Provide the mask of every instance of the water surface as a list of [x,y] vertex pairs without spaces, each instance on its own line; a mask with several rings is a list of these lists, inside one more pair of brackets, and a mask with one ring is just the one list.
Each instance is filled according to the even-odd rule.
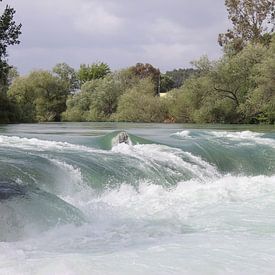
[[[0,125],[0,274],[81,274],[124,275],[135,274],[275,274],[275,126],[189,125],[90,123],[48,123],[50,124]],[[118,143],[117,138],[121,131],[126,131],[130,138],[130,144]]]

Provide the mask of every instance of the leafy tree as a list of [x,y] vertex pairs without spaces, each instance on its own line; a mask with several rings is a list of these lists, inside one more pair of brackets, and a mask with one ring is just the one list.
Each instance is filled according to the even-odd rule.
[[65,111],[68,92],[62,81],[58,78],[54,76],[49,72],[45,71],[35,71],[37,72],[32,72],[29,76],[16,78],[13,83],[9,89],[8,94],[9,98],[15,101],[19,107],[20,111],[21,121],[25,122],[40,121],[60,121],[60,117],[61,113]]
[[150,79],[142,79],[138,85],[132,88],[122,95],[119,101],[118,106],[117,112],[114,117],[114,119],[119,121],[140,122],[163,122],[167,115],[166,109],[159,97],[154,97],[155,89],[154,85]]
[[274,36],[267,52],[259,64],[255,68],[254,73],[252,76],[256,83],[255,89],[251,92],[247,98],[246,102],[241,106],[242,110],[245,114],[247,119],[247,122],[252,123],[257,123],[261,122],[270,123],[275,123],[275,36]]
[[219,34],[218,42],[222,46],[232,47],[234,51],[237,52],[243,49],[248,42],[257,43],[261,42],[265,43],[265,42],[270,40],[270,33],[274,32],[274,24],[275,12],[274,14],[275,0],[225,0],[225,4],[228,12],[228,17],[231,21],[233,25],[232,29],[227,30],[227,32],[223,34]]
[[182,99],[183,93],[182,88],[178,88],[171,90],[163,100],[163,104],[164,104],[167,111],[167,119],[172,122],[188,122],[190,121],[189,116],[187,109],[186,101]]
[[[14,20],[14,18],[15,10],[9,6],[7,5],[4,10],[3,14],[0,17],[0,88],[2,87],[1,91],[2,90],[3,92],[3,88],[7,85],[8,75],[10,67],[7,62],[7,48],[10,44],[11,45],[19,44],[20,42],[18,38],[21,33],[20,28],[21,30],[21,24],[17,25],[16,24]],[[0,0],[1,3],[3,1],[1,0]]]
[[192,61],[191,63],[195,68],[196,73],[195,75],[199,76],[206,75],[216,66],[216,62],[210,61],[207,55],[203,55],[200,59]]
[[[198,71],[196,76],[188,79],[181,88],[173,91],[167,101],[167,106],[170,116],[174,117],[177,122],[189,122],[210,123],[214,122],[223,123],[238,123],[247,122],[247,99],[251,97],[251,93],[257,86],[257,78],[254,73],[255,69],[265,57],[267,49],[261,45],[254,45],[252,44],[245,47],[242,51],[235,55],[231,56],[225,55],[222,59],[217,62],[211,62],[205,57],[194,63]],[[270,73],[265,72],[265,76],[273,74],[270,70]],[[264,98],[264,102],[269,102],[270,99]],[[265,83],[272,83],[271,78]],[[255,109],[260,110],[259,105]],[[261,73],[257,72],[258,76]]]
[[173,77],[171,77],[166,74],[162,74],[160,78],[160,91],[161,93],[165,93],[173,89],[175,84],[174,80],[171,78]]
[[89,65],[81,64],[78,73],[78,78],[80,82],[81,85],[88,81],[90,81],[96,79],[103,78],[107,75],[111,73],[111,71],[107,63],[99,62],[98,63],[94,63],[91,65]]
[[19,121],[19,116],[18,109],[15,103],[11,101],[7,98],[6,94],[2,93],[0,93],[0,123],[14,123],[18,121]]
[[218,98],[226,98],[230,99],[236,108],[237,108],[244,103],[248,94],[255,86],[255,81],[251,76],[254,66],[260,62],[264,55],[266,50],[265,48],[259,45],[248,45],[244,50],[236,55],[229,58],[225,56],[218,64],[211,74],[213,79],[214,89]]
[[231,101],[225,98],[218,98],[213,91],[213,81],[210,75],[206,75],[188,79],[181,88],[172,90],[165,99],[165,103],[168,110],[168,115],[172,121],[188,123],[227,123],[234,120],[234,116],[235,112]]
[[192,68],[187,68],[189,69],[175,69],[171,71],[167,71],[164,75],[165,77],[169,77],[170,78],[169,83],[169,85],[166,84],[166,80],[164,77],[164,84],[163,81],[163,76],[162,79],[161,84],[161,88],[168,91],[174,89],[174,88],[178,88],[183,85],[186,80],[197,73],[197,70],[196,70]]
[[34,88],[31,84],[27,77],[20,77],[15,79],[15,80],[12,84],[9,89],[8,94],[9,99],[14,101],[17,105],[19,110],[20,118],[19,120],[22,122],[31,122],[36,121],[35,100],[35,93]]
[[207,119],[208,113],[208,109],[206,113],[205,111],[204,121],[202,121],[200,113],[201,108],[208,102],[209,96],[213,90],[213,87],[211,79],[208,75],[204,76],[188,79],[177,94],[177,99],[175,109],[177,115],[176,120],[182,122],[206,122],[210,119]]
[[87,114],[89,110],[90,101],[90,94],[84,92],[80,92],[69,96],[66,102],[66,107],[67,105],[66,111],[62,113],[62,120],[65,121],[71,121],[76,122],[87,121]]
[[[19,120],[19,111],[17,108],[17,106],[14,102],[10,101],[6,94],[6,89],[7,89],[6,85],[2,86],[0,84],[0,123],[13,123]],[[15,78],[19,76],[19,75],[17,71],[14,67],[10,67],[7,78],[5,81],[7,85],[11,85],[11,84]]]
[[122,91],[120,83],[114,80],[113,76],[107,76],[106,78],[97,80],[97,84],[94,90],[87,87],[89,83],[84,84],[83,90],[91,93],[91,102],[89,108],[88,119],[89,121],[100,120],[109,120],[112,114],[116,112],[118,101]]
[[121,89],[123,94],[126,90],[131,88],[138,84],[140,80],[140,78],[134,74],[132,69],[131,68],[127,68],[114,72],[113,74],[113,78],[120,83]]
[[105,121],[109,120],[112,114],[116,112],[119,97],[122,93],[121,83],[114,78],[114,75],[110,75],[102,79],[97,79],[86,82],[82,87],[81,92],[76,94],[69,97],[67,101],[67,110],[63,114],[63,120],[70,121]]
[[71,93],[79,89],[79,82],[78,80],[76,71],[66,63],[58,63],[52,70],[54,74],[56,74],[64,83],[68,88],[68,89]]
[[7,82],[8,82],[8,86],[10,86],[16,78],[18,78],[20,75],[16,67],[12,66],[9,70]]
[[141,63],[138,63],[134,66],[130,67],[130,69],[134,75],[140,79],[152,78],[151,79],[154,85],[155,94],[157,94],[159,89],[160,81],[160,70],[154,67],[150,64],[146,63],[146,64]]
[[[14,103],[10,102],[6,95],[7,88],[9,84],[11,67],[8,65],[7,60],[8,55],[7,50],[8,46],[13,45],[21,43],[18,38],[21,33],[20,28],[21,30],[21,24],[17,25],[16,24],[13,18],[14,18],[15,10],[9,6],[7,4],[3,11],[3,12],[0,16],[0,123],[4,123],[15,122],[17,118],[17,112],[16,107]],[[1,5],[2,0],[0,0],[0,9]]]

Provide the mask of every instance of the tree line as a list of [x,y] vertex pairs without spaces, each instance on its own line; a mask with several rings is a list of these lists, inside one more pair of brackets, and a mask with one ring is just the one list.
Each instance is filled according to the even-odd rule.
[[[128,68],[113,72],[106,63],[100,62],[89,64],[82,64],[77,71],[65,63],[58,64],[50,71],[41,70],[32,72],[26,76],[20,76],[15,69],[7,64],[7,46],[20,43],[18,39],[21,32],[21,25],[16,25],[13,19],[14,10],[7,5],[0,19],[0,123],[25,122],[80,121],[117,121],[140,122],[219,123],[275,123],[275,67],[274,0],[226,0],[225,4],[228,12],[228,16],[232,23],[232,28],[218,36],[218,42],[223,48],[223,55],[219,60],[211,61],[206,55],[191,63],[194,68],[182,69],[177,69],[163,73],[150,64],[139,63]],[[166,93],[166,97],[160,97],[160,93]]]

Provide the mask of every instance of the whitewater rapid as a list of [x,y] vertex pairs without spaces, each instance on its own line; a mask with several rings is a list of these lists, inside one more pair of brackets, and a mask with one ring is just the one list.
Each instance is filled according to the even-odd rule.
[[247,131],[203,130],[175,130],[168,128],[165,132],[156,130],[147,134],[144,140],[129,130],[131,143],[111,144],[117,132],[86,138],[79,142],[75,139],[41,137],[16,135],[14,131],[8,135],[0,133],[0,182],[7,182],[11,188],[24,187],[22,195],[0,201],[0,274],[174,274],[273,274],[275,269],[275,179],[275,134]]

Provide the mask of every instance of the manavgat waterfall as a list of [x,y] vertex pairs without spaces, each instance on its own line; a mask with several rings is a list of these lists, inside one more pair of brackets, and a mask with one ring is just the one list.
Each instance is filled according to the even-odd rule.
[[275,270],[275,131],[274,126],[264,128],[243,126],[202,126],[141,124],[85,123],[58,123],[30,125],[4,125],[0,127],[0,274],[84,274],[117,275],[148,274],[152,275],[173,274],[274,274]]

